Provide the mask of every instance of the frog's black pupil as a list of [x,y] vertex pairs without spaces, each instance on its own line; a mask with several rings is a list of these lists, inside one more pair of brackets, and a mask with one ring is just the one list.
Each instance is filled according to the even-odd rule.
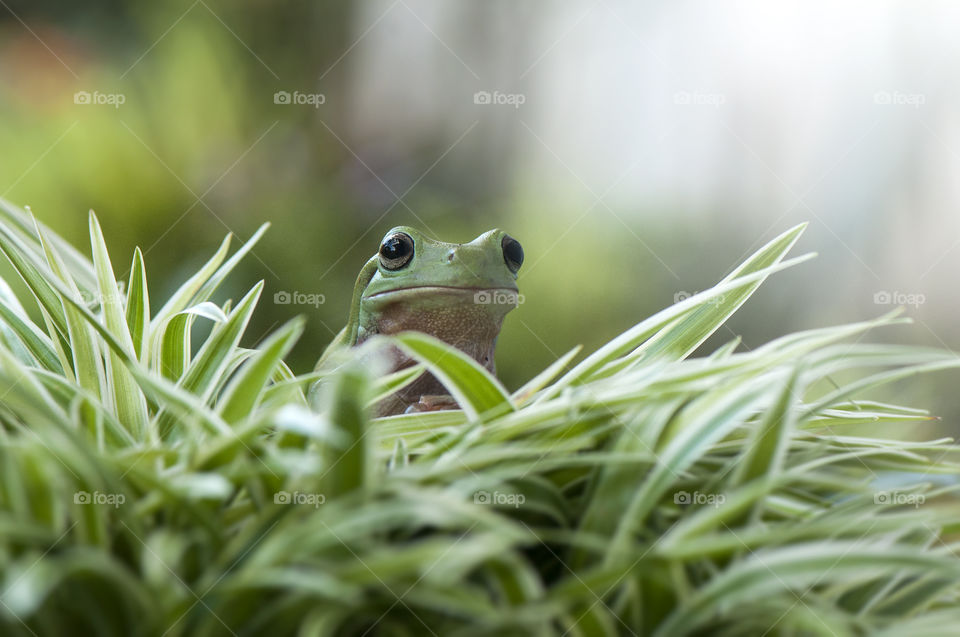
[[399,233],[387,237],[381,245],[379,251],[381,263],[387,270],[397,270],[403,267],[409,262],[413,255],[413,240],[406,234]]
[[402,251],[402,242],[397,238],[389,238],[384,245],[384,256],[390,259],[393,259],[398,257]]
[[524,256],[521,244],[510,236],[504,236],[502,243],[502,248],[505,262],[510,270],[515,273],[519,270],[523,262]]

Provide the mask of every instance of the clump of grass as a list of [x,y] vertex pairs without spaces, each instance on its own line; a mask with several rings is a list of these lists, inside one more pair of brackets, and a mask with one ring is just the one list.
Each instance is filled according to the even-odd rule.
[[[800,261],[785,259],[803,228],[794,228],[767,244],[715,287],[661,311],[575,363],[575,349],[513,393],[460,352],[422,334],[410,333],[344,353],[318,372],[297,376],[282,362],[304,327],[299,319],[282,326],[252,350],[239,345],[263,287],[259,283],[235,303],[215,304],[213,294],[261,233],[228,258],[229,241],[160,307],[150,298],[142,255],[136,251],[122,292],[95,217],[90,216],[91,261],[12,205],[3,204],[0,248],[31,290],[37,322],[4,284],[0,289],[0,627],[3,635],[654,634],[843,634],[940,635],[960,621],[960,562],[947,535],[956,529],[956,449],[946,439],[919,443],[849,435],[848,428],[861,423],[911,423],[928,418],[926,411],[865,400],[864,392],[913,374],[960,366],[952,352],[861,343],[864,331],[902,321],[892,317],[792,334],[745,353],[733,341],[706,358],[687,358],[772,274]],[[369,407],[425,369],[442,379],[463,409],[370,420]],[[407,349],[422,365],[386,377],[377,374],[377,353],[388,343]],[[191,331],[198,319],[214,326],[195,351]],[[823,380],[832,375],[855,379],[837,386]],[[878,476],[896,486],[878,490]]]

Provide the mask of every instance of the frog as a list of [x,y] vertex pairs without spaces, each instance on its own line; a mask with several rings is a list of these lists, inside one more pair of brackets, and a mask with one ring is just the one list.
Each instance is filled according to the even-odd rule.
[[[496,376],[494,352],[504,318],[521,300],[516,281],[525,256],[520,242],[501,229],[489,230],[468,243],[448,243],[436,240],[410,226],[397,226],[388,231],[380,243],[378,251],[363,264],[355,283],[347,322],[323,353],[315,366],[320,369],[333,352],[345,347],[356,347],[376,335],[389,335],[412,330],[433,336],[461,350]],[[439,380],[427,372],[376,405],[376,417],[459,408]],[[398,371],[415,365],[416,361],[399,348],[390,346],[388,357],[388,372]]]

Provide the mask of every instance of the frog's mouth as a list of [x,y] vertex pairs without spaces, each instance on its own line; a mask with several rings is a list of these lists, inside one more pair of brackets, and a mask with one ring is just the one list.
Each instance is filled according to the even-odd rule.
[[426,286],[414,286],[380,292],[363,298],[367,301],[398,301],[408,297],[453,295],[463,297],[473,296],[472,301],[479,305],[501,304],[508,305],[517,305],[520,298],[517,288],[489,287],[471,287],[428,285]]
[[498,296],[512,296],[515,300],[519,295],[516,288],[461,287],[454,285],[415,285],[410,287],[393,290],[386,290],[363,298],[369,300],[378,299],[392,299],[407,296],[434,294],[450,294],[465,295],[472,294],[477,297],[477,302],[482,304],[489,297]]

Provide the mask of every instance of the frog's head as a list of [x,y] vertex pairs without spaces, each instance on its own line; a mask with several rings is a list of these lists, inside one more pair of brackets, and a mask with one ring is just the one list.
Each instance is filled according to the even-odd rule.
[[502,230],[496,229],[484,233],[469,243],[459,244],[435,241],[414,228],[399,226],[390,230],[381,241],[377,257],[377,269],[363,291],[360,301],[360,341],[375,333],[389,334],[404,330],[416,330],[431,334],[470,353],[478,360],[492,368],[492,352],[503,318],[519,301],[516,279],[524,258],[521,244]]
[[378,254],[377,272],[372,277],[363,294],[363,302],[395,301],[402,298],[410,299],[446,289],[476,293],[502,291],[517,293],[517,273],[523,261],[523,251],[520,243],[501,230],[497,229],[486,232],[467,244],[454,244],[432,240],[414,228],[399,226],[390,230],[381,242]]

